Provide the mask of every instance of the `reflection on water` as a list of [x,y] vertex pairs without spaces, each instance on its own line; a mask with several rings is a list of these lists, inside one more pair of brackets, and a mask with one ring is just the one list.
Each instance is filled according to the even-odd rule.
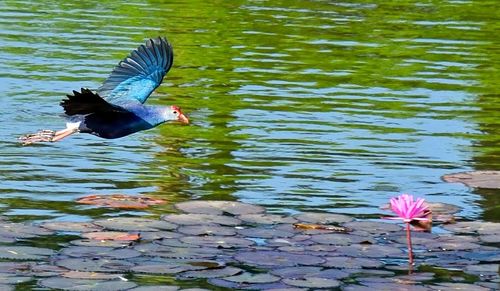
[[[117,3],[94,1],[7,1],[0,2],[0,79],[2,111],[0,119],[0,179],[1,202],[6,214],[34,219],[99,216],[111,210],[89,210],[73,204],[74,198],[91,193],[149,193],[174,201],[200,198],[241,200],[266,206],[277,211],[290,212],[316,209],[367,215],[380,213],[378,207],[398,192],[410,192],[432,201],[451,202],[464,208],[460,215],[472,218],[486,213],[486,219],[500,220],[490,209],[500,204],[496,190],[483,196],[460,185],[442,183],[440,176],[446,173],[470,169],[498,169],[498,108],[498,40],[495,35],[494,1],[469,2],[453,1],[436,4],[385,1],[380,3],[313,1],[250,1],[157,3],[160,1]],[[14,139],[21,134],[44,128],[56,129],[63,125],[59,101],[65,94],[81,87],[97,88],[117,62],[146,38],[167,35],[175,49],[174,67],[149,102],[160,104],[179,104],[194,123],[188,127],[172,124],[117,140],[104,140],[88,135],[81,135],[57,144],[20,147]]]

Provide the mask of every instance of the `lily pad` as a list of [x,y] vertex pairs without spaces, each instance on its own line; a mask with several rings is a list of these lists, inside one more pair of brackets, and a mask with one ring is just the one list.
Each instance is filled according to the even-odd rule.
[[247,228],[238,230],[238,233],[246,237],[270,238],[278,237],[283,238],[293,237],[294,233],[286,231],[273,228],[267,228],[259,227],[257,228]]
[[145,264],[143,265],[138,265],[131,268],[131,271],[136,273],[157,274],[175,274],[186,271],[192,270],[196,270],[200,269],[200,268],[186,264]]
[[94,221],[94,223],[109,230],[130,231],[148,231],[169,230],[177,229],[177,225],[165,221],[157,220],[135,217],[113,217]]
[[90,222],[77,222],[55,221],[50,221],[48,222],[44,222],[44,223],[40,225],[44,228],[55,231],[62,232],[88,232],[99,231],[103,228]]
[[322,265],[328,267],[332,267],[342,269],[350,269],[371,268],[379,268],[385,265],[382,261],[371,259],[360,257],[349,257],[339,256],[337,257],[326,257],[326,262]]
[[15,238],[33,238],[39,236],[45,235],[49,235],[53,234],[53,231],[37,226],[27,224],[19,223],[10,223],[0,222],[0,237]]
[[240,215],[239,218],[243,221],[248,222],[246,223],[261,224],[273,224],[290,223],[294,223],[298,222],[292,217],[290,217],[274,214],[267,214],[261,213],[263,214],[248,214]]
[[185,259],[195,259],[210,258],[214,258],[221,253],[221,250],[213,248],[204,248],[194,247],[190,248],[180,247],[172,247],[157,245],[155,248],[155,244],[148,244],[147,247],[145,245],[137,246],[136,249],[144,253],[144,255],[153,257],[157,256],[162,258]]
[[2,273],[16,273],[25,272],[29,271],[32,267],[33,262],[0,262],[0,269]]
[[343,246],[338,248],[337,252],[343,255],[348,256],[356,257],[375,258],[382,258],[386,257],[399,258],[403,258],[407,255],[400,249],[396,247],[388,245],[364,245],[366,244],[361,245],[357,245]]
[[500,234],[493,234],[491,235],[484,235],[480,236],[480,240],[485,243],[500,243]]
[[96,232],[86,233],[82,234],[82,237],[89,239],[98,240],[103,240],[124,241],[135,241],[140,239],[140,235],[136,233],[119,232],[115,231],[103,231],[101,232]]
[[177,224],[184,225],[190,225],[213,224],[219,224],[223,225],[232,226],[239,225],[241,222],[237,219],[232,217],[219,215],[201,214],[170,214],[162,216],[162,220]]
[[196,236],[205,235],[229,236],[232,236],[236,234],[236,229],[235,229],[231,227],[225,227],[218,225],[213,224],[215,225],[197,225],[183,226],[179,227],[178,232],[183,233],[189,235],[198,235]]
[[301,267],[289,267],[271,270],[271,274],[278,276],[282,278],[288,278],[292,279],[303,278],[307,276],[307,275],[311,275],[319,272],[324,268],[312,266],[303,266]]
[[471,171],[469,172],[464,172],[449,174],[442,176],[442,179],[447,182],[456,183],[462,183],[469,187],[476,188],[481,188],[500,189],[500,171]]
[[327,234],[312,235],[311,240],[320,244],[327,244],[334,245],[345,246],[357,243],[366,242],[374,243],[373,239],[369,237],[365,237],[357,235],[350,234],[335,233],[331,233]]
[[[180,289],[181,288],[177,286],[159,285],[149,285],[147,286],[141,286],[130,289],[127,291],[176,291]],[[209,290],[193,288],[189,288],[191,289],[182,289],[182,291],[190,291],[188,290],[197,291],[211,291]]]
[[294,216],[296,219],[302,222],[308,223],[319,224],[342,224],[344,223],[353,221],[353,218],[349,216],[340,214],[326,213],[303,213],[298,215]]
[[303,254],[296,254],[284,252],[274,251],[255,251],[253,252],[241,252],[235,255],[235,259],[241,262],[256,266],[277,266],[284,267],[288,266],[307,265],[317,265],[322,263],[325,261],[322,258],[315,256]]
[[471,234],[475,233],[482,234],[500,234],[500,223],[487,222],[475,221],[468,221],[466,222],[458,222],[454,224],[451,224],[443,226],[445,229],[453,232],[460,233]]
[[54,254],[54,251],[50,249],[34,247],[24,246],[0,246],[0,258],[4,259],[21,260],[41,260],[45,259],[49,256]]
[[115,247],[115,248],[131,246],[130,245],[134,242],[130,241],[122,241],[104,240],[84,239],[80,239],[78,240],[74,240],[69,242],[73,245],[80,246],[86,246],[107,247]]
[[320,278],[312,277],[305,277],[307,278],[299,279],[283,279],[283,282],[288,285],[299,287],[312,288],[336,288],[340,286],[340,281],[333,279]]
[[478,286],[478,285],[462,283],[437,283],[436,286],[428,286],[433,290],[457,290],[478,291],[488,291],[491,289],[484,287]]
[[192,271],[184,272],[179,275],[179,277],[186,278],[205,278],[203,279],[215,278],[231,276],[233,276],[242,272],[243,272],[243,270],[238,268],[232,267],[223,267],[225,268],[211,269],[206,270]]
[[125,209],[143,209],[152,206],[165,203],[167,202],[164,200],[154,198],[140,195],[134,196],[130,195],[118,194],[114,194],[112,195],[91,195],[83,197],[77,199],[76,202],[83,204],[93,205],[97,206],[114,208]]
[[120,280],[106,281],[102,280],[82,279],[52,277],[38,281],[38,286],[49,288],[61,290],[92,290],[105,291],[126,290],[137,286],[134,282]]
[[182,234],[176,233],[178,232],[166,231],[149,231],[151,232],[145,231],[141,231],[143,232],[140,232],[141,241],[155,240],[166,239],[173,239],[177,238],[182,237]]
[[23,276],[12,274],[10,274],[0,273],[0,280],[1,284],[16,284],[31,281],[32,279],[31,277],[27,276]]
[[68,258],[55,261],[56,265],[66,268],[70,270],[92,272],[101,272],[118,273],[122,273],[127,271],[136,264],[128,262],[124,260],[111,259],[89,258]]
[[400,231],[403,229],[402,226],[395,224],[383,222],[371,221],[352,221],[354,222],[349,222],[344,224],[344,226],[350,228],[354,230],[360,230],[373,234],[385,234],[387,233]]
[[224,278],[224,280],[225,280],[238,283],[271,283],[275,282],[280,281],[280,278],[267,273],[259,274],[253,274],[248,272],[244,272],[244,273],[237,275]]
[[126,259],[136,257],[142,254],[138,251],[133,249],[127,248],[123,248],[117,249],[109,247],[90,247],[76,246],[72,246],[66,248],[61,251],[62,254],[72,257],[78,257],[76,258],[87,257],[109,258],[120,259]]
[[220,215],[224,213],[228,213],[234,215],[250,214],[261,213],[266,210],[262,207],[243,203],[239,202],[227,201],[189,201],[176,204],[175,207],[180,210],[186,212],[190,213],[205,214]]
[[467,259],[479,261],[484,262],[500,262],[500,253],[498,250],[494,250],[482,251],[474,250],[476,251],[468,252],[464,252],[457,254],[461,257]]
[[206,247],[225,248],[225,249],[230,248],[236,248],[247,247],[255,244],[253,241],[241,238],[235,237],[213,236],[200,237],[196,236],[187,236],[179,239],[181,241],[189,244]]
[[66,278],[81,279],[102,280],[111,280],[124,278],[124,274],[113,274],[98,272],[92,272],[72,271],[68,271],[63,273],[62,272],[61,276]]

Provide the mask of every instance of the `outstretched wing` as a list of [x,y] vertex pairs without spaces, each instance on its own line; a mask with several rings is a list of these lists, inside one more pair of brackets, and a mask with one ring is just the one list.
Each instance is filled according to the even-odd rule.
[[78,115],[86,115],[94,113],[101,113],[124,112],[129,112],[125,109],[120,107],[121,106],[114,105],[101,98],[98,94],[93,93],[90,89],[81,88],[81,92],[73,91],[73,95],[68,94],[67,99],[63,99],[60,104],[64,109],[65,114],[69,116]]
[[173,62],[173,50],[171,46],[165,38],[159,37],[155,39],[150,39],[133,51],[115,67],[111,74],[97,91],[97,93],[110,103],[120,105],[118,104],[129,103],[132,101],[144,103],[150,95],[161,83],[165,75],[171,67]]

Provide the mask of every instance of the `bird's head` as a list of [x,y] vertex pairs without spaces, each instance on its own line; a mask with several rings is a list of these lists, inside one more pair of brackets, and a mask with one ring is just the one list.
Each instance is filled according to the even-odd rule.
[[173,105],[174,106],[167,107],[166,113],[168,121],[169,120],[176,120],[180,122],[185,124],[189,124],[189,120],[182,112],[180,107]]

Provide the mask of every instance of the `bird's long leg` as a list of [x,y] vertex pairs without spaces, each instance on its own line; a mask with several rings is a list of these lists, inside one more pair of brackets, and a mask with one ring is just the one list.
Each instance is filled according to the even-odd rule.
[[20,137],[19,139],[23,145],[27,145],[38,142],[55,142],[60,140],[79,131],[77,128],[67,128],[62,130],[57,131],[49,130],[43,130],[33,134],[28,134]]

